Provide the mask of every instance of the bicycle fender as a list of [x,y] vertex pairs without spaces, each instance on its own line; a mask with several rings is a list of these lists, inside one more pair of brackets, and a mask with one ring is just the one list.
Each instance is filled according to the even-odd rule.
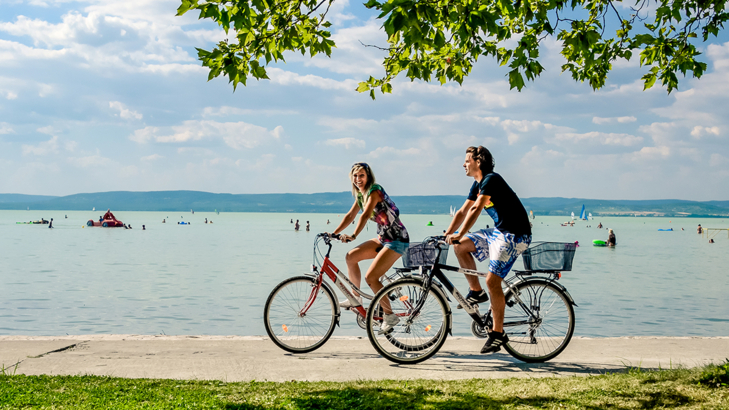
[[548,283],[553,285],[563,292],[567,298],[570,303],[574,306],[578,307],[573,298],[567,289],[560,283],[556,281],[542,278],[537,278],[533,277],[527,278],[521,278],[521,277],[517,280],[513,282],[514,286],[522,283],[531,282],[546,284]]
[[[336,326],[340,327],[340,323],[341,313],[339,305],[336,298],[337,294],[332,287],[327,281],[322,281],[322,286],[325,286],[331,293],[335,298],[334,302],[335,308],[335,322]],[[311,278],[316,280],[316,275],[310,274],[308,273],[303,275]]]

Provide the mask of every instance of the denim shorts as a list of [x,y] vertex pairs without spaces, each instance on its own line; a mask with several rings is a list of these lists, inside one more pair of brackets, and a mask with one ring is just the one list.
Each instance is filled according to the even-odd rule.
[[396,252],[401,255],[403,255],[407,250],[409,246],[409,243],[405,242],[398,241],[386,242],[380,240],[381,244],[386,248],[390,249]]
[[489,271],[502,278],[506,277],[519,255],[527,249],[532,239],[531,235],[524,235],[516,236],[510,233],[504,233],[495,228],[490,228],[468,234],[465,236],[472,240],[476,248],[475,252],[471,253],[481,262],[489,258]]

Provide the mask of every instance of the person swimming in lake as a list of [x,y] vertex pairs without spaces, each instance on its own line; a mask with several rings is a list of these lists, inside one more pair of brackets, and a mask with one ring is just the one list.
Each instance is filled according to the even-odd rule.
[[[368,163],[354,163],[349,174],[351,182],[352,193],[355,199],[350,211],[345,215],[332,234],[337,234],[343,231],[354,222],[358,213],[363,212],[352,234],[342,234],[339,239],[345,243],[355,240],[365,227],[369,218],[377,224],[377,237],[361,243],[347,253],[345,258],[348,269],[348,275],[353,284],[359,288],[362,274],[358,262],[369,259],[373,260],[365,275],[365,280],[375,294],[383,288],[380,279],[407,250],[409,246],[409,233],[399,218],[399,210],[382,186],[376,183],[375,175]],[[400,318],[392,311],[388,298],[383,298],[380,303],[384,313],[384,319],[378,334],[387,334],[400,322]],[[358,304],[354,305],[347,299],[340,302],[340,306],[347,308],[362,305],[361,296],[355,296]]]
[[702,224],[698,224],[697,230],[697,234],[701,234],[703,233],[703,229],[701,225]]
[[602,229],[603,226],[601,222],[600,222],[597,227],[598,229]]
[[609,234],[607,244],[608,247],[616,246],[616,237],[612,229],[609,229]]
[[306,226],[306,230],[307,232],[310,231],[310,225],[309,221],[307,221]]
[[299,221],[297,218],[294,228],[295,228],[295,231],[299,231],[300,228]]
[[51,218],[49,224],[49,228],[53,228],[53,218]]

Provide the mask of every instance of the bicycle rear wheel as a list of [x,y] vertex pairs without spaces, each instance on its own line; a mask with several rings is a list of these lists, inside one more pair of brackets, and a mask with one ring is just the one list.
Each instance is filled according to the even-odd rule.
[[556,286],[544,280],[528,280],[516,285],[516,292],[523,305],[519,303],[515,294],[507,291],[506,297],[507,307],[504,320],[504,330],[510,339],[504,346],[508,353],[520,360],[531,363],[547,361],[557,356],[566,348],[570,341],[575,327],[573,306],[568,297]]
[[[266,331],[273,342],[282,349],[294,353],[305,353],[310,352],[322,346],[331,336],[337,321],[336,299],[329,288],[323,285],[315,293],[316,279],[308,276],[299,276],[285,280],[275,287],[267,299],[264,310],[264,320]],[[310,298],[314,298],[309,308],[303,311]]]
[[[378,292],[368,310],[367,319],[367,331],[370,341],[375,349],[385,358],[398,364],[414,364],[425,360],[437,353],[444,343],[450,330],[451,318],[447,303],[440,293],[432,290],[426,294],[422,280],[411,278],[406,278],[391,283]],[[400,320],[391,332],[383,335],[378,334],[382,320],[381,314],[382,310],[381,303],[384,298],[388,298],[393,313],[397,314]],[[418,311],[414,310],[422,299],[425,303]]]

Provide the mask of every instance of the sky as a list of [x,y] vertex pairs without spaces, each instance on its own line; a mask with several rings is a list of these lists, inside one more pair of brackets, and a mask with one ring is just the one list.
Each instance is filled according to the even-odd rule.
[[298,193],[350,191],[348,172],[354,162],[368,162],[389,195],[466,195],[473,180],[465,176],[462,166],[467,146],[484,145],[493,153],[498,171],[520,197],[571,197],[601,199],[656,199],[729,200],[729,37],[725,32],[700,47],[709,69],[700,80],[685,77],[670,95],[659,85],[645,92],[640,77],[648,70],[639,66],[637,57],[616,63],[603,89],[598,92],[562,73],[558,42],[546,38],[541,51],[545,72],[522,91],[509,90],[506,68],[482,57],[463,85],[416,82],[400,77],[394,82],[392,95],[378,95],[376,102],[355,91],[358,81],[382,74],[381,53],[360,43],[386,45],[382,21],[356,1],[337,0],[329,15],[336,47],[330,58],[286,54],[287,62],[269,66],[269,80],[251,81],[235,91],[223,76],[207,82],[208,71],[199,64],[195,47],[209,50],[226,35],[210,20],[198,20],[195,11],[176,18],[179,1],[157,0],[0,0],[0,193],[55,195],[108,191],[196,190],[220,193]]

